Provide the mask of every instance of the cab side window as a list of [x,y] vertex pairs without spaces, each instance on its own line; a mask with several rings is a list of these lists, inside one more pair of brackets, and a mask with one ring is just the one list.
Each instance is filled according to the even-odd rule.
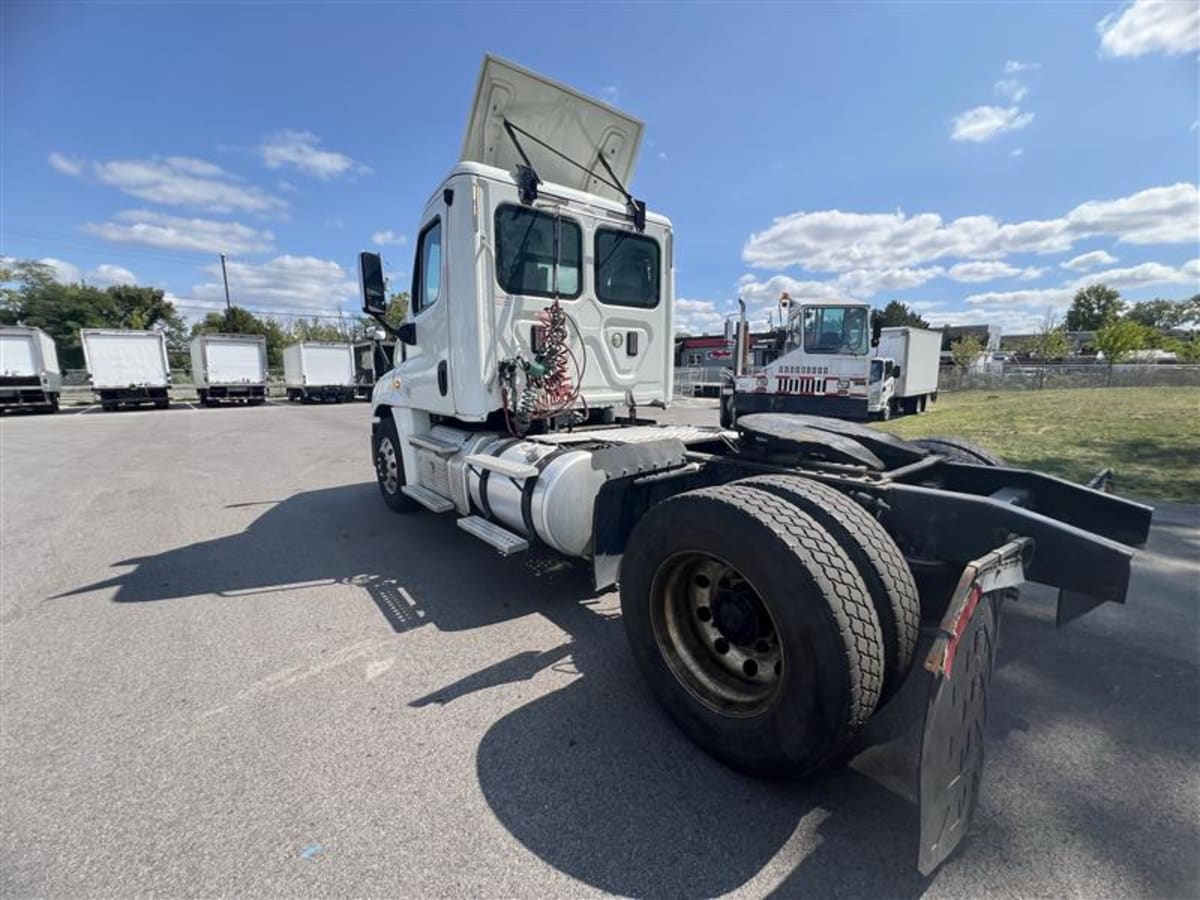
[[442,264],[441,219],[436,219],[423,230],[418,240],[414,268],[414,280],[412,294],[412,311],[415,316],[431,306],[439,299]]

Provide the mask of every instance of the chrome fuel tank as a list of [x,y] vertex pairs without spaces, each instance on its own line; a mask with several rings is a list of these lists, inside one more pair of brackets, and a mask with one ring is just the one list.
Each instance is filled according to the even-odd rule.
[[604,472],[594,469],[592,453],[586,451],[533,442],[500,438],[474,451],[515,463],[534,466],[540,471],[535,479],[519,480],[491,471],[486,478],[472,466],[467,469],[467,482],[472,502],[501,524],[528,537],[535,537],[562,553],[573,556],[590,556],[594,500],[605,479]]

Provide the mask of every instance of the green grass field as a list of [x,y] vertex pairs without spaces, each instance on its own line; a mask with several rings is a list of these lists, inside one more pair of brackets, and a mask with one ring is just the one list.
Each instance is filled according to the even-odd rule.
[[1195,503],[1200,502],[1200,388],[1158,387],[995,392],[983,391],[943,394],[927,413],[879,424],[882,428],[908,438],[932,435],[951,435],[974,441],[1004,456],[1010,463],[1081,481],[1108,465],[1114,469],[1116,493]]

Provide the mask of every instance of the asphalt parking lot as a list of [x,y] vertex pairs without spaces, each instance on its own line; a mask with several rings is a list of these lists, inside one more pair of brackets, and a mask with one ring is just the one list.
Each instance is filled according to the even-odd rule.
[[[915,873],[916,809],[896,788],[898,764],[879,751],[821,779],[794,784],[753,780],[730,772],[693,747],[654,707],[628,657],[615,593],[594,594],[587,569],[550,558],[504,558],[456,528],[452,515],[392,515],[378,498],[368,455],[368,405],[195,409],[183,404],[166,411],[5,417],[0,423],[0,893],[6,896],[142,895],[572,896],[603,892],[632,895],[1184,897],[1200,895],[1200,509],[1163,503],[1126,607],[1106,606],[1056,635],[1050,591],[1034,588],[1007,611],[992,696],[986,776],[973,832],[961,851],[929,880]],[[673,417],[715,419],[710,403],[690,403]]]

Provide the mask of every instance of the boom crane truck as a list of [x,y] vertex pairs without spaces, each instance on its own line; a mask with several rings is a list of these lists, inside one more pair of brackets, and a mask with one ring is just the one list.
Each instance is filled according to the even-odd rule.
[[1104,602],[1125,602],[1133,549],[1147,539],[1152,509],[1087,486],[1008,466],[985,450],[951,438],[912,442],[834,418],[773,413],[742,414],[735,428],[655,425],[638,412],[667,404],[672,386],[673,233],[671,223],[628,192],[643,128],[633,117],[490,55],[484,60],[460,161],[430,197],[418,223],[409,319],[393,330],[385,321],[386,294],[379,255],[364,252],[359,260],[365,310],[396,336],[401,351],[372,391],[371,450],[380,493],[390,509],[455,515],[460,529],[506,556],[534,548],[589,560],[597,590],[617,585],[632,655],[652,694],[685,733],[723,762],[750,773],[806,774],[843,759],[891,701],[915,690],[922,699],[909,722],[920,738],[920,870],[929,873],[959,845],[975,806],[982,764],[983,720],[1002,604],[1026,579],[1057,587],[1060,626]]

